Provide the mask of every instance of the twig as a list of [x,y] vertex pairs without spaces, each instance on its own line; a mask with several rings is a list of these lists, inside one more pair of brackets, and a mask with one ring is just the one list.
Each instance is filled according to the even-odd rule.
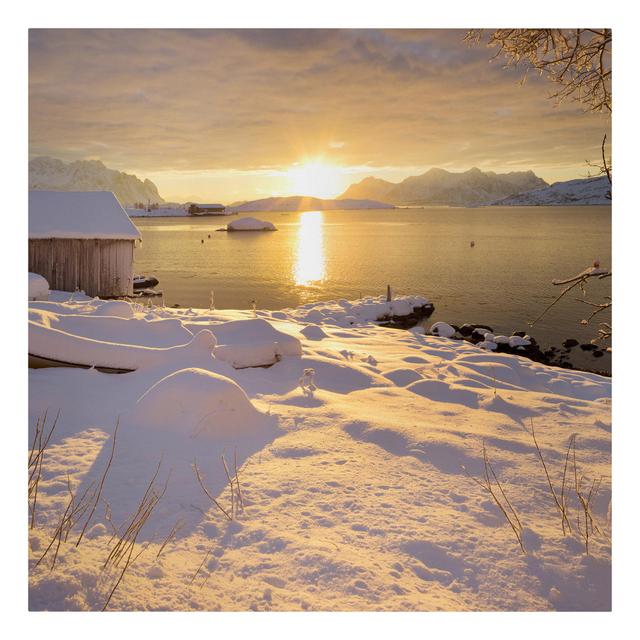
[[224,515],[228,520],[232,521],[233,517],[229,515],[229,514],[220,504],[209,492],[205,486],[200,474],[195,458],[193,466],[198,481],[205,494],[215,505]]
[[102,493],[103,486],[114,457],[116,441],[120,420],[118,416],[113,436],[112,446],[109,459],[98,486],[97,494],[89,515],[84,524],[75,546],[77,547],[80,543],[91,520],[94,514]]
[[[511,527],[521,549],[524,554],[526,553],[522,537],[522,525],[511,503],[507,497],[488,458],[484,441],[484,439],[482,444],[484,465],[484,481],[478,479],[470,475],[464,466],[461,467],[467,476],[482,488],[489,493]],[[490,479],[491,475],[494,478],[504,499],[507,506],[506,508],[499,499],[494,490]],[[507,508],[513,515],[513,519],[507,511]]]
[[[570,526],[566,511],[566,506],[564,503],[564,478],[563,476],[562,498],[559,500],[554,488],[545,462],[535,435],[533,420],[531,418],[531,434],[539,457],[542,464],[549,488],[552,496],[561,516],[561,520],[563,535],[566,535],[565,522],[571,532],[571,526]],[[566,463],[565,465],[565,475],[566,473]]]

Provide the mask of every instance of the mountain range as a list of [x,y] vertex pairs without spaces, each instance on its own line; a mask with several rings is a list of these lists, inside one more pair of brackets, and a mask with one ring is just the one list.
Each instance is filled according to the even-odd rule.
[[44,156],[40,156],[29,161],[29,190],[82,191],[112,191],[123,206],[132,205],[137,202],[143,202],[160,203],[164,202],[155,184],[148,179],[140,180],[137,176],[107,168],[100,160],[83,160],[66,163],[61,160]]
[[[302,196],[277,197],[234,203],[227,208],[235,212],[260,211],[290,211],[348,209],[382,209],[394,206],[425,206],[432,205],[465,206],[497,205],[504,206],[585,205],[610,204],[610,184],[606,177],[572,180],[549,185],[531,171],[523,171],[504,173],[484,172],[477,168],[457,173],[437,168],[433,168],[421,175],[409,177],[397,183],[373,177],[368,177],[350,187],[337,199],[324,199]],[[42,156],[29,161],[29,190],[85,191],[112,191],[123,206],[131,206],[135,203],[164,203],[153,181],[108,168],[100,160],[82,160],[67,163],[58,159]]]
[[550,186],[510,196],[492,203],[499,206],[534,206],[557,205],[611,205],[611,184],[606,176],[592,178],[580,179],[554,183]]
[[399,183],[395,183],[377,178],[369,177],[349,187],[339,198],[375,199],[402,206],[439,205],[464,206],[486,204],[515,194],[549,186],[546,182],[531,171],[522,171],[499,174],[494,172],[484,172],[475,167],[464,172],[456,173],[437,168],[433,168],[422,175],[408,177]]

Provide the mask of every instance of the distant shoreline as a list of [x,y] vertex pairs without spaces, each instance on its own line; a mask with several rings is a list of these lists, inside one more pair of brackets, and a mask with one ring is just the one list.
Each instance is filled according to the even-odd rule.
[[516,205],[498,204],[463,205],[441,204],[409,205],[398,205],[387,208],[365,208],[359,209],[353,208],[337,209],[339,208],[325,209],[273,210],[248,209],[230,214],[192,215],[185,212],[181,213],[177,209],[175,214],[160,213],[156,214],[146,212],[139,214],[127,208],[128,215],[132,218],[218,218],[223,218],[242,213],[260,213],[264,214],[275,213],[281,214],[300,213],[315,211],[377,211],[384,212],[398,210],[416,210],[434,208],[463,209],[470,209],[507,208],[511,209],[524,208],[573,207],[607,207],[611,208],[612,204],[592,203],[562,203],[558,204],[520,204]]

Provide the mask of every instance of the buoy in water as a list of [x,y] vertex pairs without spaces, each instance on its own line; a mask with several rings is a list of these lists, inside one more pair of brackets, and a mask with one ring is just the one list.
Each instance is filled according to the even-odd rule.
[[201,243],[203,244],[204,243],[204,239],[201,239]]
[[470,243],[470,247],[473,248],[475,245],[475,241],[472,240]]

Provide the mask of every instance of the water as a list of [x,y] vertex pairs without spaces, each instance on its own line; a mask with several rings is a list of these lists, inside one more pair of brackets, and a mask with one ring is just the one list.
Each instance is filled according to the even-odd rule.
[[[603,266],[611,265],[611,207],[498,207],[473,209],[433,207],[416,209],[254,214],[277,225],[278,232],[224,233],[214,231],[234,218],[136,218],[144,242],[135,252],[135,273],[157,275],[166,305],[208,308],[212,289],[216,308],[251,308],[254,299],[258,308],[279,309],[314,301],[384,294],[389,283],[395,293],[425,294],[437,307],[430,321],[485,323],[499,332],[528,331],[543,345],[557,345],[570,337],[586,343],[596,334],[596,321],[611,321],[606,311],[585,327],[578,323],[592,312],[588,306],[574,299],[582,295],[576,288],[531,329],[528,325],[562,290],[551,285],[551,279],[575,275],[598,258]],[[605,370],[610,369],[610,356],[598,359],[575,348],[575,364]],[[594,281],[588,284],[588,300],[597,301],[610,294],[611,280]]]

